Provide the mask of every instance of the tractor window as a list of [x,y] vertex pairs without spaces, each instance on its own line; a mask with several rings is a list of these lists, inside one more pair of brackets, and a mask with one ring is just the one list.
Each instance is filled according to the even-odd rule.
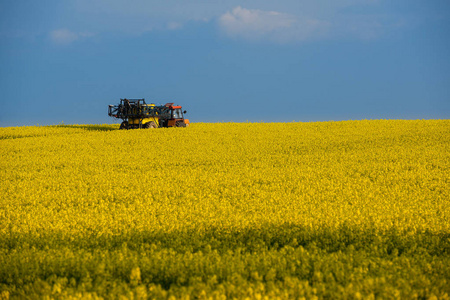
[[182,112],[181,109],[175,109],[173,112],[173,118],[183,118]]

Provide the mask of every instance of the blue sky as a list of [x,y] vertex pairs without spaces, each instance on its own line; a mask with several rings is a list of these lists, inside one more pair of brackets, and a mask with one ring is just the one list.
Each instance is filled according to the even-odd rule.
[[252,121],[277,122],[375,119],[449,119],[450,113],[450,1],[316,0],[241,0],[215,1],[147,0],[68,0],[64,1],[0,0],[0,126],[68,124],[101,124],[114,122],[107,114],[107,104],[116,104],[120,98],[142,98],[155,103],[174,102],[183,106],[192,122]]

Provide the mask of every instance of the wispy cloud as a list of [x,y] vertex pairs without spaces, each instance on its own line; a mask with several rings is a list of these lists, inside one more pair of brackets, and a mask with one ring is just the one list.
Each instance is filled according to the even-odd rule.
[[165,27],[169,30],[176,30],[182,28],[183,25],[181,23],[177,22],[169,22],[168,24],[167,22],[167,27]]
[[279,42],[302,41],[316,38],[322,35],[327,31],[330,23],[316,19],[303,17],[303,18],[289,14],[275,11],[266,11],[255,9],[248,9],[238,6],[219,17],[219,24],[222,30],[229,36],[235,38],[240,38],[250,40],[266,40]]
[[51,40],[56,44],[65,45],[69,44],[73,42],[82,38],[91,37],[95,34],[92,33],[84,32],[77,33],[69,30],[65,28],[61,28],[63,29],[59,29],[51,31],[49,35]]

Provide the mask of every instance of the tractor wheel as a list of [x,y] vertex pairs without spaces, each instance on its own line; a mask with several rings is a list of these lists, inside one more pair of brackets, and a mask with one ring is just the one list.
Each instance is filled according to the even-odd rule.
[[155,122],[151,121],[152,122],[145,123],[143,128],[149,129],[156,128],[157,128],[157,126]]
[[186,127],[186,123],[185,125],[184,121],[177,121],[175,124],[176,127]]
[[128,122],[127,121],[123,121],[121,124],[119,129],[122,129],[120,130],[124,129],[128,129]]

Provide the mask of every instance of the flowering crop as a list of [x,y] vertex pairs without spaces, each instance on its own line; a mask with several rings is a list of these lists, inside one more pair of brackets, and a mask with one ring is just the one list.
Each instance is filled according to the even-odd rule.
[[90,298],[103,297],[174,299],[276,298],[449,298],[450,290],[450,120],[366,120],[360,121],[298,123],[194,123],[188,128],[119,131],[117,125],[65,125],[41,127],[0,128],[0,299],[12,297]]

